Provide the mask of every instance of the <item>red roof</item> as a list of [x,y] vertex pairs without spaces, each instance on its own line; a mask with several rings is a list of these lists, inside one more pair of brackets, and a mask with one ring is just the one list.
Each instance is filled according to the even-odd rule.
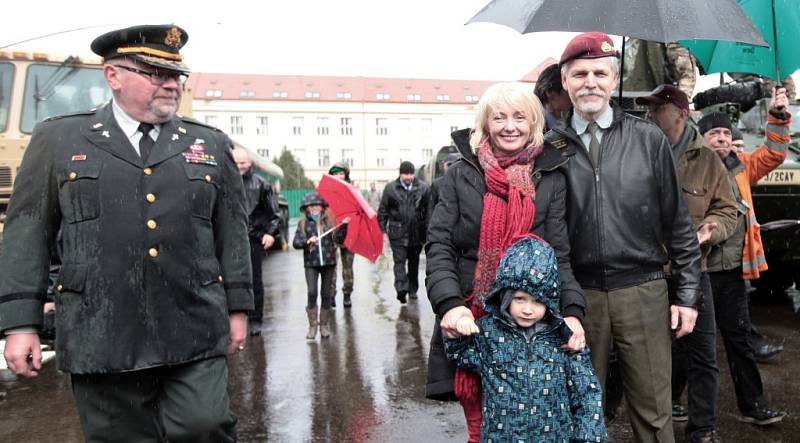
[[551,65],[559,63],[557,62],[559,61],[551,57],[549,57],[543,61],[532,70],[523,76],[523,78],[519,80],[522,82],[530,82],[534,83],[538,81],[539,76],[540,76],[542,71]]
[[[194,99],[238,100],[315,101],[335,101],[407,103],[435,103],[474,104],[487,88],[497,82],[493,81],[420,79],[285,75],[224,74],[220,73],[193,73],[189,79],[188,85],[194,92]],[[415,99],[409,101],[409,94]]]

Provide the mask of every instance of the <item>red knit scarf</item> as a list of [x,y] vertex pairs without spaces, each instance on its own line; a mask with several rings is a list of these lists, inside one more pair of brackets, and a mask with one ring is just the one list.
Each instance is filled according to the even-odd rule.
[[[542,145],[529,147],[512,156],[499,156],[493,152],[487,140],[477,147],[478,159],[484,171],[487,191],[483,198],[483,209],[481,221],[478,257],[472,292],[466,301],[476,319],[484,315],[484,302],[491,289],[495,279],[497,267],[503,254],[518,236],[528,233],[532,227],[535,213],[534,199],[535,191],[532,179],[532,171],[535,157],[539,155],[543,149]],[[480,404],[481,396],[480,376],[472,372],[457,368],[454,381],[454,392],[462,403]]]

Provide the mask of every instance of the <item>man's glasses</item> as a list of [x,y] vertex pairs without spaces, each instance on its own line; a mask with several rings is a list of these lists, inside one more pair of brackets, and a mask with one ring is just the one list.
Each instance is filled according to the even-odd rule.
[[131,72],[136,73],[148,78],[151,83],[156,86],[160,86],[170,80],[175,80],[178,84],[183,85],[188,78],[188,75],[182,73],[167,71],[158,72],[158,71],[150,72],[123,65],[114,65],[114,66]]

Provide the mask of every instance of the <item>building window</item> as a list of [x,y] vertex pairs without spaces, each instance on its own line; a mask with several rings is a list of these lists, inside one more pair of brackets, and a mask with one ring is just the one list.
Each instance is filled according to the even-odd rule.
[[470,102],[477,102],[479,101],[479,97],[474,95],[466,95],[465,97],[465,101]]
[[255,119],[257,119],[256,134],[261,136],[265,136],[268,135],[268,117],[266,116],[259,116]]
[[379,100],[390,100],[390,94],[386,93],[377,93],[376,95],[376,99]]
[[243,126],[243,118],[240,116],[231,116],[230,119],[231,129],[230,131],[231,135],[240,135],[244,133]]
[[293,135],[297,136],[301,136],[303,131],[304,119],[303,117],[293,117],[292,120],[292,127]]
[[288,92],[286,91],[273,91],[272,96],[274,98],[288,98]]
[[336,97],[337,99],[344,100],[349,100],[353,97],[352,96],[350,92],[337,92]]
[[380,149],[376,149],[376,166],[381,167],[385,167],[388,154],[388,149],[382,148],[378,148]]
[[321,148],[322,149],[318,149],[318,166],[321,167],[328,167],[330,162],[330,158],[329,149],[325,149]]
[[212,90],[207,90],[205,95],[207,96],[205,97],[221,97],[222,95],[222,90],[218,89],[214,89]]
[[217,127],[218,125],[218,117],[215,115],[206,115],[204,119],[206,124],[213,127]]
[[353,154],[353,149],[342,149],[342,161],[346,163],[348,166],[352,167],[354,163]]
[[348,117],[342,117],[344,118],[340,118],[341,130],[341,135],[345,135],[349,136],[352,135],[352,119]]
[[406,118],[400,118],[399,121],[398,128],[398,132],[400,136],[406,136],[410,135],[410,119]]
[[433,150],[430,148],[424,148],[422,149],[423,159],[426,164],[429,160],[430,160],[433,155]]
[[320,92],[316,91],[309,91],[305,92],[305,98],[308,99],[319,99],[320,97]]
[[318,117],[317,120],[317,135],[328,135],[329,131],[328,122],[328,118],[326,117]]
[[407,96],[407,100],[410,101],[421,101],[421,97],[420,94],[408,94]]
[[269,149],[267,148],[260,148],[256,150],[257,154],[266,159],[269,159]]
[[253,98],[257,95],[256,94],[254,90],[241,90],[240,93],[240,97],[243,98]]
[[431,134],[432,126],[432,119],[430,118],[425,118],[421,119],[421,134],[427,136]]
[[376,118],[376,135],[382,136],[386,136],[388,134],[387,119],[385,118]]
[[436,96],[437,101],[448,101],[450,100],[450,96],[446,94],[442,94]]

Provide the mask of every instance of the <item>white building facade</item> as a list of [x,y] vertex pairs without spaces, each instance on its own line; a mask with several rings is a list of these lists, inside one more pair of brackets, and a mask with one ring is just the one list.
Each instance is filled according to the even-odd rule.
[[381,78],[285,76],[198,73],[192,75],[189,85],[194,94],[193,117],[221,129],[238,142],[255,150],[270,159],[278,157],[283,149],[288,149],[303,166],[309,178],[316,181],[336,162],[345,161],[351,166],[351,178],[360,188],[367,188],[370,181],[380,185],[397,177],[400,161],[409,160],[418,167],[429,162],[441,147],[452,144],[449,134],[454,130],[473,126],[479,97],[494,82],[478,81],[398,79]]

